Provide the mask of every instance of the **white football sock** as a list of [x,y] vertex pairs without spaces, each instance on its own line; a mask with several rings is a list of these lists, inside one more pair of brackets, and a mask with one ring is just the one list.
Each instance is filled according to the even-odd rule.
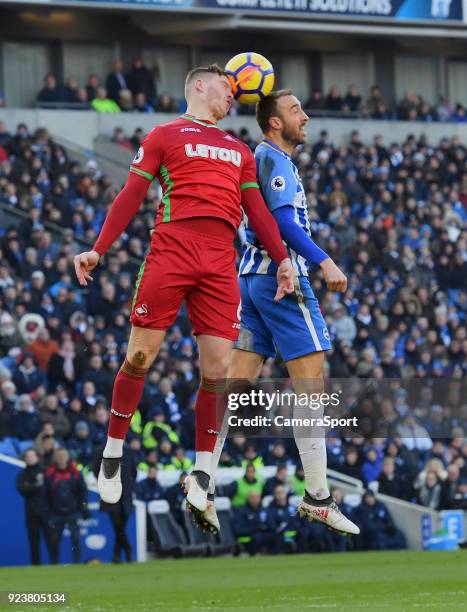
[[212,455],[210,473],[210,482],[208,492],[210,494],[215,494],[215,479],[217,471],[220,458],[226,438],[222,435],[223,436],[218,436]]
[[[294,429],[294,437],[301,459],[304,471],[306,485],[306,489],[311,496],[318,500],[326,499],[330,494],[327,484],[327,458],[325,442],[325,432],[323,427],[311,426],[313,427],[304,427],[296,426]],[[310,416],[308,408],[295,406],[293,416],[302,419]],[[317,419],[323,418],[324,411],[321,405],[318,410],[314,410],[312,416]]]
[[208,451],[196,451],[196,456],[194,470],[202,471],[209,475],[211,471],[211,464],[213,453]]
[[103,452],[103,458],[117,458],[122,457],[123,453],[123,449],[124,439],[119,439],[113,438],[109,436],[107,440],[105,448]]
[[305,475],[306,489],[313,498],[320,500],[328,498],[330,494],[327,484],[326,469],[327,471],[327,463],[326,448],[324,438],[314,437],[310,438],[297,438],[295,439],[299,452]]

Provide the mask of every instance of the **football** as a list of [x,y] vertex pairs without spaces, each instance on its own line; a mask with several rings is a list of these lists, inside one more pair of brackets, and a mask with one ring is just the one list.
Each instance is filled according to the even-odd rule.
[[266,96],[272,91],[275,79],[273,66],[267,58],[255,52],[244,52],[236,55],[227,62],[225,69],[231,82],[234,95],[236,100],[243,104],[252,104],[256,103]]

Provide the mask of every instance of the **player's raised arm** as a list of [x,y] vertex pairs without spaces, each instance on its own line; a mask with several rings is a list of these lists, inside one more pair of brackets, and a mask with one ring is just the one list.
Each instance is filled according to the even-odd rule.
[[290,248],[310,262],[321,267],[327,287],[331,291],[345,292],[347,288],[347,278],[325,251],[322,250],[310,237],[307,233],[295,220],[295,212],[293,206],[286,205],[277,208],[273,211],[273,215],[278,225],[282,237]]
[[99,234],[98,238],[91,251],[82,253],[74,257],[75,270],[80,286],[86,286],[92,279],[90,273],[98,264],[100,257],[104,255],[125,229],[138,210],[147,193],[150,184],[154,177],[154,168],[159,168],[161,161],[161,147],[162,137],[160,128],[155,128],[147,135],[132,162],[129,176],[125,185],[112,204]]

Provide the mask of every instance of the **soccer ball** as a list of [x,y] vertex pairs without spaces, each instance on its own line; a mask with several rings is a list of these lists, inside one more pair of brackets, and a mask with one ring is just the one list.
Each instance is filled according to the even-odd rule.
[[274,84],[274,71],[272,65],[266,57],[254,52],[244,52],[237,55],[230,59],[226,65],[225,70],[231,83],[235,99],[242,104],[252,104],[258,102],[265,97],[272,91]]

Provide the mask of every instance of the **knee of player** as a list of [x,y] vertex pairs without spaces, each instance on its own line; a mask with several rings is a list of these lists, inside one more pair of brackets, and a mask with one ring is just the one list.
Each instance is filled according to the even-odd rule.
[[208,368],[205,368],[205,371],[203,371],[203,377],[210,379],[223,379],[227,377],[227,373],[229,365],[230,355],[220,359],[214,363],[210,364]]
[[127,353],[127,360],[132,366],[136,368],[145,369],[149,368],[154,358],[155,354],[150,351],[146,349],[138,349]]

